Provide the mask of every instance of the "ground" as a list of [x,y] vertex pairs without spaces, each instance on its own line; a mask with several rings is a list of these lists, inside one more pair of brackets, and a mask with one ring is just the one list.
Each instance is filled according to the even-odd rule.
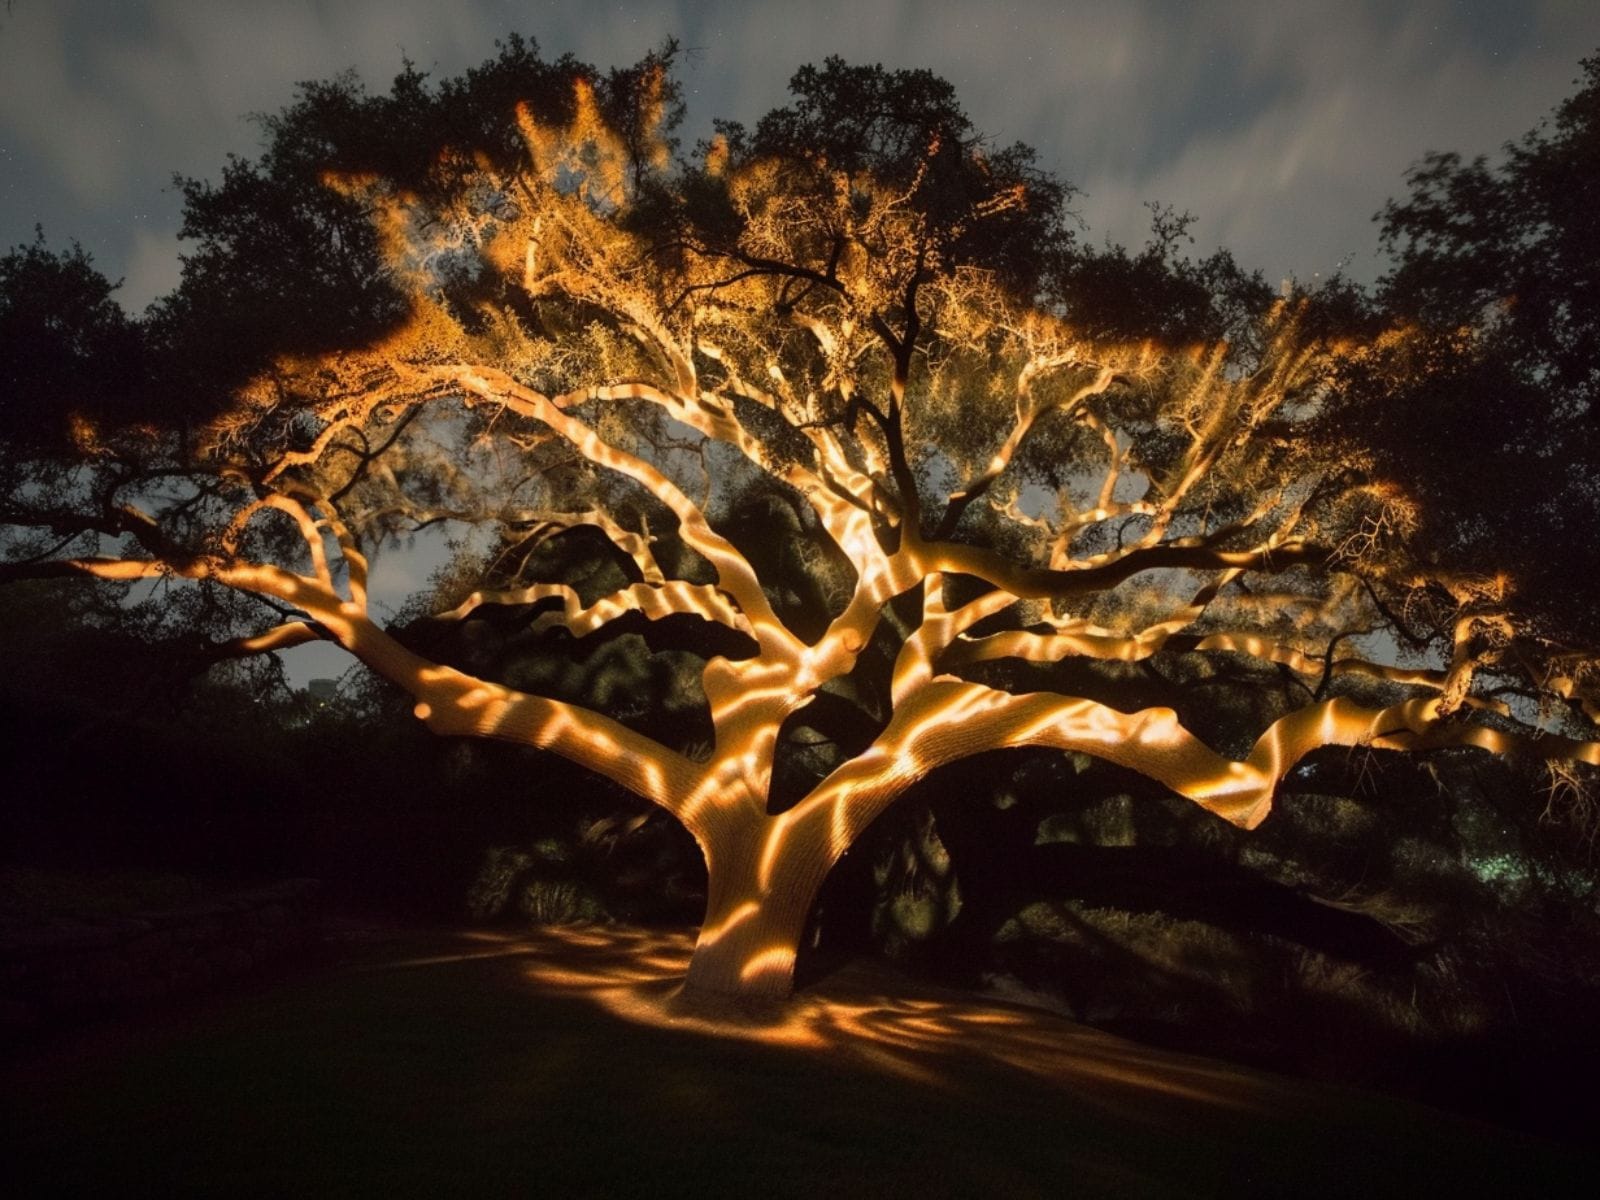
[[1214,1196],[1577,1195],[1596,1164],[1573,1151],[1385,1097],[1288,1080],[1219,1062],[1150,1049],[1037,1010],[928,986],[859,964],[807,986],[788,1009],[682,1013],[672,994],[689,956],[688,935],[601,929],[531,934],[348,928],[328,961],[273,984],[39,1041],[1,1063],[9,1177],[28,1185],[12,1195],[309,1195]]

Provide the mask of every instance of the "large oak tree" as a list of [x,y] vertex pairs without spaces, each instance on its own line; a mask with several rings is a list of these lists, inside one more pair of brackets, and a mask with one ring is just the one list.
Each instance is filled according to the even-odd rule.
[[[187,181],[183,285],[147,316],[138,360],[112,371],[86,342],[41,356],[30,341],[64,325],[49,319],[6,351],[8,579],[188,580],[217,633],[205,654],[263,653],[314,640],[333,642],[413,697],[415,716],[443,735],[505,739],[565,756],[666,809],[694,834],[709,868],[709,900],[687,983],[703,991],[783,995],[818,885],[854,840],[916,780],[971,754],[1020,745],[1084,752],[1135,770],[1231,823],[1259,825],[1279,783],[1310,750],[1330,744],[1419,753],[1453,746],[1600,763],[1588,660],[1546,653],[1516,625],[1504,577],[1449,569],[1416,550],[1417,499],[1375,472],[1359,446],[1312,435],[1339,374],[1402,341],[1326,295],[1270,295],[1226,260],[1182,261],[1170,213],[1149,253],[1089,252],[1075,241],[1069,189],[1040,170],[1025,147],[997,147],[975,133],[947,84],[931,75],[827,63],[795,74],[790,105],[684,153],[671,138],[680,110],[670,50],[609,74],[513,40],[486,66],[436,87],[410,69],[379,97],[348,78],[304,88],[297,103],[267,122],[264,155],[231,162],[216,185]],[[387,629],[368,603],[368,562],[385,544],[442,521],[471,528],[428,622]],[[670,687],[677,723],[622,703],[578,703],[517,663],[624,640]],[[6,286],[32,268],[73,284],[72,259],[8,258]],[[19,285],[5,320],[36,311]],[[1250,704],[1218,704],[1217,681]]]

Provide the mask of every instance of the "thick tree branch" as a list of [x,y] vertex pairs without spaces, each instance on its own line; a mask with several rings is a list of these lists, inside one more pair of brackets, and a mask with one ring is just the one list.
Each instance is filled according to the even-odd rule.
[[1237,551],[1223,550],[1204,544],[1160,544],[1124,552],[1106,563],[1065,570],[1022,567],[985,548],[945,542],[923,544],[916,552],[925,569],[974,575],[1023,599],[1062,598],[1106,590],[1145,571],[1180,568],[1201,571],[1245,571],[1273,573],[1304,565],[1324,565],[1332,559],[1329,550],[1294,538],[1276,546]]
[[1100,367],[1093,382],[1050,404],[1037,404],[1032,397],[1032,385],[1039,375],[1050,369],[1075,363],[1073,358],[1063,357],[1055,360],[1029,362],[1019,375],[1017,387],[1017,418],[1006,440],[981,472],[960,489],[949,495],[944,513],[933,535],[933,540],[946,540],[953,534],[968,505],[986,492],[993,483],[1007,468],[1029,433],[1041,417],[1052,411],[1072,412],[1084,399],[1104,392],[1115,379],[1115,371],[1109,367]]
[[208,647],[206,657],[218,660],[230,659],[277,651],[325,639],[327,633],[312,622],[294,621],[282,624],[259,634],[237,638]]
[[552,399],[518,383],[503,372],[467,366],[433,368],[425,374],[455,383],[472,393],[545,424],[568,440],[597,465],[607,467],[642,484],[678,517],[680,538],[712,564],[719,577],[719,585],[733,597],[749,619],[758,641],[784,657],[792,657],[799,645],[776,618],[751,565],[733,545],[711,529],[699,507],[689,500],[664,474],[651,465],[604,442],[593,430],[563,410],[593,394],[590,389]]
[[450,621],[466,620],[483,605],[531,605],[550,599],[562,600],[561,614],[547,613],[535,623],[535,629],[558,623],[577,637],[586,636],[626,613],[636,612],[653,621],[676,615],[691,615],[753,637],[752,627],[742,612],[732,606],[723,592],[713,587],[675,580],[631,585],[600,599],[585,608],[574,587],[557,583],[537,584],[515,589],[475,591],[452,610],[436,614],[434,619]]
[[825,826],[829,845],[843,850],[908,786],[934,769],[971,755],[1002,747],[1036,746],[1078,751],[1136,770],[1233,823],[1252,829],[1268,816],[1277,783],[1312,749],[1332,745],[1414,750],[1472,745],[1502,753],[1516,748],[1549,759],[1600,764],[1600,742],[1579,742],[1547,735],[1520,736],[1461,721],[1439,721],[1437,700],[1409,700],[1376,710],[1342,699],[1322,701],[1287,714],[1267,727],[1243,762],[1222,757],[1188,732],[1170,709],[1156,707],[1126,714],[1093,701],[1038,693],[1015,696],[972,683],[935,679],[898,706],[889,725],[868,750],[837,769],[779,821],[789,826]]

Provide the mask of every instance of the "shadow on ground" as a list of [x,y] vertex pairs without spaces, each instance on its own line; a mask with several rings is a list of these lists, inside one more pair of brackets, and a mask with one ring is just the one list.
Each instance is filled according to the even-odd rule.
[[10,1178],[27,1180],[26,1195],[400,1195],[1123,1196],[1576,1195],[1595,1164],[1565,1149],[1380,1096],[1303,1083],[1141,1046],[1045,1013],[927,987],[871,967],[849,967],[808,987],[788,1009],[683,1013],[673,994],[690,946],[684,935],[596,930],[530,935],[442,932],[345,939],[338,964],[251,994],[220,999],[184,1012],[91,1030],[20,1055],[3,1067]]

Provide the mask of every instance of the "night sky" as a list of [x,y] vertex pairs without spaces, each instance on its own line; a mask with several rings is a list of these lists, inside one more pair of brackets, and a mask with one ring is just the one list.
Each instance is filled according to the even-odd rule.
[[1527,130],[1573,89],[1579,59],[1600,48],[1600,4],[1592,0],[1228,0],[1082,4],[1052,0],[968,4],[947,0],[723,0],[633,3],[400,0],[13,0],[0,13],[0,245],[24,243],[40,223],[55,247],[78,238],[110,276],[126,278],[120,299],[135,310],[176,282],[178,202],[169,185],[173,172],[215,178],[227,152],[254,154],[258,140],[248,114],[282,108],[296,83],[355,67],[375,89],[385,89],[406,54],[424,69],[450,76],[493,55],[493,40],[515,30],[536,39],[549,57],[569,50],[602,66],[630,63],[671,33],[694,52],[684,66],[691,140],[720,115],[751,122],[780,101],[793,68],[831,54],[898,67],[926,66],[950,79],[979,128],[1001,141],[1023,140],[1039,148],[1044,164],[1086,190],[1076,205],[1094,238],[1140,243],[1149,224],[1141,202],[1155,199],[1195,213],[1199,251],[1223,244],[1276,280],[1292,273],[1308,281],[1345,263],[1359,279],[1375,274],[1373,213],[1403,186],[1403,170],[1429,148],[1490,153]]

